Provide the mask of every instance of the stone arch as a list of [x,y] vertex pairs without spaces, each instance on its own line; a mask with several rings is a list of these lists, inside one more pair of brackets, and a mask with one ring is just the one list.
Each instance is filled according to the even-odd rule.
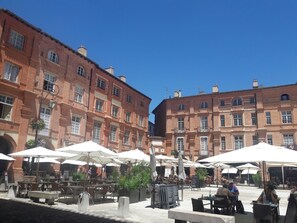
[[[0,153],[2,153],[5,155],[7,155],[15,151],[16,145],[16,144],[13,138],[10,136],[6,134],[2,135],[4,136],[0,136]],[[9,178],[11,178],[13,174],[11,173],[13,172],[11,162],[5,160],[1,160],[0,163],[0,174],[1,178],[3,176],[4,178],[4,171],[7,171],[8,173]],[[14,180],[10,179],[9,179],[10,182]]]

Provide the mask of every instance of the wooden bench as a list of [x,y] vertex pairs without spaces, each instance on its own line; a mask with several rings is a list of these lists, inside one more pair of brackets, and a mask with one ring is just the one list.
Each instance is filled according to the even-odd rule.
[[28,191],[28,197],[35,202],[39,202],[39,200],[40,198],[45,199],[45,202],[50,205],[53,205],[55,200],[59,198],[60,191]]
[[169,210],[168,213],[168,218],[173,219],[175,219],[175,223],[186,223],[187,221],[191,222],[208,223],[235,223],[235,217],[233,216],[228,216],[216,214],[200,212],[196,212],[183,210]]

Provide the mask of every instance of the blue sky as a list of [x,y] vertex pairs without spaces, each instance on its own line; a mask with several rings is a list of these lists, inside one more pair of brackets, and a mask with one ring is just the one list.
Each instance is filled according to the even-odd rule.
[[[32,24],[53,36],[72,48],[76,49],[83,44],[88,50],[88,57],[99,64],[103,68],[114,66],[116,76],[124,74],[127,78],[127,83],[151,98],[150,112],[164,99],[173,95],[174,90],[182,90],[182,96],[196,95],[199,91],[211,92],[211,88],[214,84],[218,84],[220,92],[247,89],[251,89],[253,79],[257,79],[262,86],[272,86],[297,83],[297,0],[276,1],[272,0],[142,0],[53,0],[49,1],[31,0],[0,0],[0,7],[8,9]],[[151,121],[155,118],[150,114]]]

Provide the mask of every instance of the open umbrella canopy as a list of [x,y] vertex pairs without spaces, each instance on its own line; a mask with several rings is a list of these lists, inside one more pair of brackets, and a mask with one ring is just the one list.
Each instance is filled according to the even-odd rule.
[[249,169],[257,169],[255,170],[259,169],[259,167],[254,165],[250,163],[248,163],[235,167],[240,170]]
[[74,165],[83,166],[87,164],[87,162],[77,160],[73,160],[67,159],[60,164],[69,164]]
[[184,180],[186,179],[186,176],[184,168],[184,162],[182,158],[182,154],[180,153],[179,152],[178,161],[178,178]]
[[116,153],[108,149],[103,146],[96,143],[92,141],[87,141],[85,142],[76,144],[58,149],[56,150],[58,151],[76,153],[76,154],[87,153],[95,152],[99,155],[98,156],[112,157],[116,157],[117,155]]
[[257,174],[258,170],[259,169],[244,169],[241,174],[248,174],[252,175]]
[[139,162],[141,161],[150,162],[150,157],[142,151],[138,149],[134,149],[136,150],[132,150],[118,153],[118,157],[116,157],[120,160],[125,161],[135,162],[133,161]]
[[35,163],[39,162],[40,163],[47,163],[60,164],[60,162],[53,158],[38,158],[34,160]]
[[74,155],[74,156],[68,158],[69,160],[73,160],[86,162],[86,164],[92,164],[92,163],[96,164],[100,164],[115,163],[120,163],[122,162],[116,159],[111,157],[107,157],[101,156],[98,152],[94,152],[84,153],[82,151],[82,153]]
[[188,161],[184,162],[184,167],[188,167],[201,168],[206,168],[208,167],[204,165],[196,162],[191,161]]
[[48,157],[57,158],[70,157],[74,155],[72,154],[48,149],[39,146],[39,147],[32,148],[9,154],[9,156],[18,157],[33,157],[37,158],[44,157],[50,158]]
[[272,163],[296,163],[297,151],[296,151],[282,147],[270,145],[263,142],[261,142],[256,145],[246,147],[229,152],[211,157],[199,161],[202,162],[208,162],[215,163],[213,162],[234,163],[260,162],[266,161],[267,163],[271,162]]
[[161,154],[159,155],[154,156],[156,157],[156,161],[160,163],[162,165],[164,163],[173,164],[171,163],[176,163],[179,161],[175,158],[171,157]]
[[238,170],[237,168],[231,167],[229,168],[225,168],[222,170],[222,174],[236,174]]
[[14,158],[4,155],[6,154],[0,153],[0,160],[12,161],[16,160]]

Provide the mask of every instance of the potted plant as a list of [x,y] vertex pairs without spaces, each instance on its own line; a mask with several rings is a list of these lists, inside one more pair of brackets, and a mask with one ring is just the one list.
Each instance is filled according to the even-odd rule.
[[206,177],[208,174],[207,170],[203,168],[200,168],[196,169],[196,174],[198,181],[198,186],[199,188],[204,187],[204,184]]
[[262,178],[260,173],[259,173],[252,175],[252,178],[254,183],[256,187],[260,187],[261,185],[261,180]]
[[146,191],[147,187],[150,182],[151,171],[148,165],[144,163],[139,163],[139,164],[132,166],[130,170],[126,173],[120,176],[119,179],[118,190],[119,188],[119,196],[128,196],[130,200],[130,203],[133,203],[147,199],[146,198]]

